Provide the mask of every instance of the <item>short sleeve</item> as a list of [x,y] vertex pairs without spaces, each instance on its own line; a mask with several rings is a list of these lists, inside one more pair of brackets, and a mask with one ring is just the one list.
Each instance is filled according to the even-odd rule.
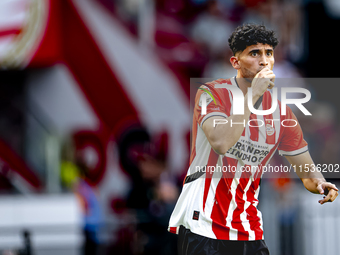
[[279,153],[282,156],[293,156],[301,154],[307,151],[308,151],[308,145],[306,141],[305,141],[303,137],[303,133],[300,125],[296,117],[293,113],[289,107],[287,107],[287,113],[286,118],[281,121],[281,125],[283,129],[283,135],[278,147]]
[[[230,105],[231,105],[229,96],[229,92],[224,88],[214,88],[210,87],[202,86],[198,91],[196,95],[195,102],[194,115],[198,124],[202,127],[204,121],[211,117],[216,116],[220,116],[224,118],[229,117],[230,113]],[[203,100],[206,100],[206,114],[202,114]]]

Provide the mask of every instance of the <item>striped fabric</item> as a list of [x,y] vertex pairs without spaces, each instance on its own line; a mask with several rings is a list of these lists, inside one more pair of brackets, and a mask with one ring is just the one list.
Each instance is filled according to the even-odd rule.
[[[225,84],[238,87],[234,77],[230,79],[220,79],[209,83],[204,88],[209,90],[216,100],[212,101],[207,94],[202,98],[203,90],[198,90],[195,100],[195,106],[193,119],[192,140],[190,163],[187,176],[191,176],[198,171],[205,171],[198,179],[188,178],[190,182],[185,183],[169,222],[169,231],[176,234],[180,225],[199,235],[215,239],[228,240],[263,240],[263,224],[261,212],[257,209],[262,173],[262,167],[268,163],[277,149],[281,155],[297,155],[308,150],[306,142],[303,137],[300,125],[293,126],[290,122],[298,123],[292,111],[287,106],[287,115],[282,116],[280,106],[271,114],[266,116],[251,114],[243,133],[237,142],[223,155],[217,154],[210,145],[202,129],[202,125],[207,118],[214,116],[225,118],[231,115],[233,111],[233,93],[227,88],[214,88],[218,84]],[[271,108],[272,100],[271,92],[267,91],[258,110],[266,110]],[[207,98],[207,114],[202,116],[201,111],[202,99]],[[250,169],[253,171],[239,171],[242,169]],[[282,120],[287,120],[282,126]],[[291,119],[296,121],[287,121]]]

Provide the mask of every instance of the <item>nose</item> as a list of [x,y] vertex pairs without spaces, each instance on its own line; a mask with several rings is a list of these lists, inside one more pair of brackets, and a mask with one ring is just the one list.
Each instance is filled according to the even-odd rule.
[[259,61],[260,66],[264,66],[265,67],[269,65],[269,62],[266,56],[264,55],[266,54],[263,54],[260,59],[260,63]]

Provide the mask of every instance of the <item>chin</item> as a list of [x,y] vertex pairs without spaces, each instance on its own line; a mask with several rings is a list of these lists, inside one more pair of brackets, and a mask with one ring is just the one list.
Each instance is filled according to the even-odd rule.
[[251,80],[256,76],[257,72],[254,73],[248,70],[245,70],[245,72],[243,72],[242,77],[244,77],[246,79],[251,79]]
[[248,80],[248,79],[251,80],[255,78],[255,75],[247,75],[242,77],[244,77],[244,78]]

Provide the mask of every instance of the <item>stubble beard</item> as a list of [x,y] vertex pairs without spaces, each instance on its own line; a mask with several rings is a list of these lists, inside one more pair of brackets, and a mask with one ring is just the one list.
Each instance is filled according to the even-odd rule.
[[256,73],[253,72],[246,68],[242,69],[241,72],[242,70],[242,75],[245,80],[250,83],[252,82],[257,73],[261,71],[261,70],[265,68],[266,67],[259,67],[257,71],[256,72]]
[[256,73],[253,72],[248,69],[245,68],[241,70],[242,72],[242,77],[249,83],[251,83],[256,74]]

